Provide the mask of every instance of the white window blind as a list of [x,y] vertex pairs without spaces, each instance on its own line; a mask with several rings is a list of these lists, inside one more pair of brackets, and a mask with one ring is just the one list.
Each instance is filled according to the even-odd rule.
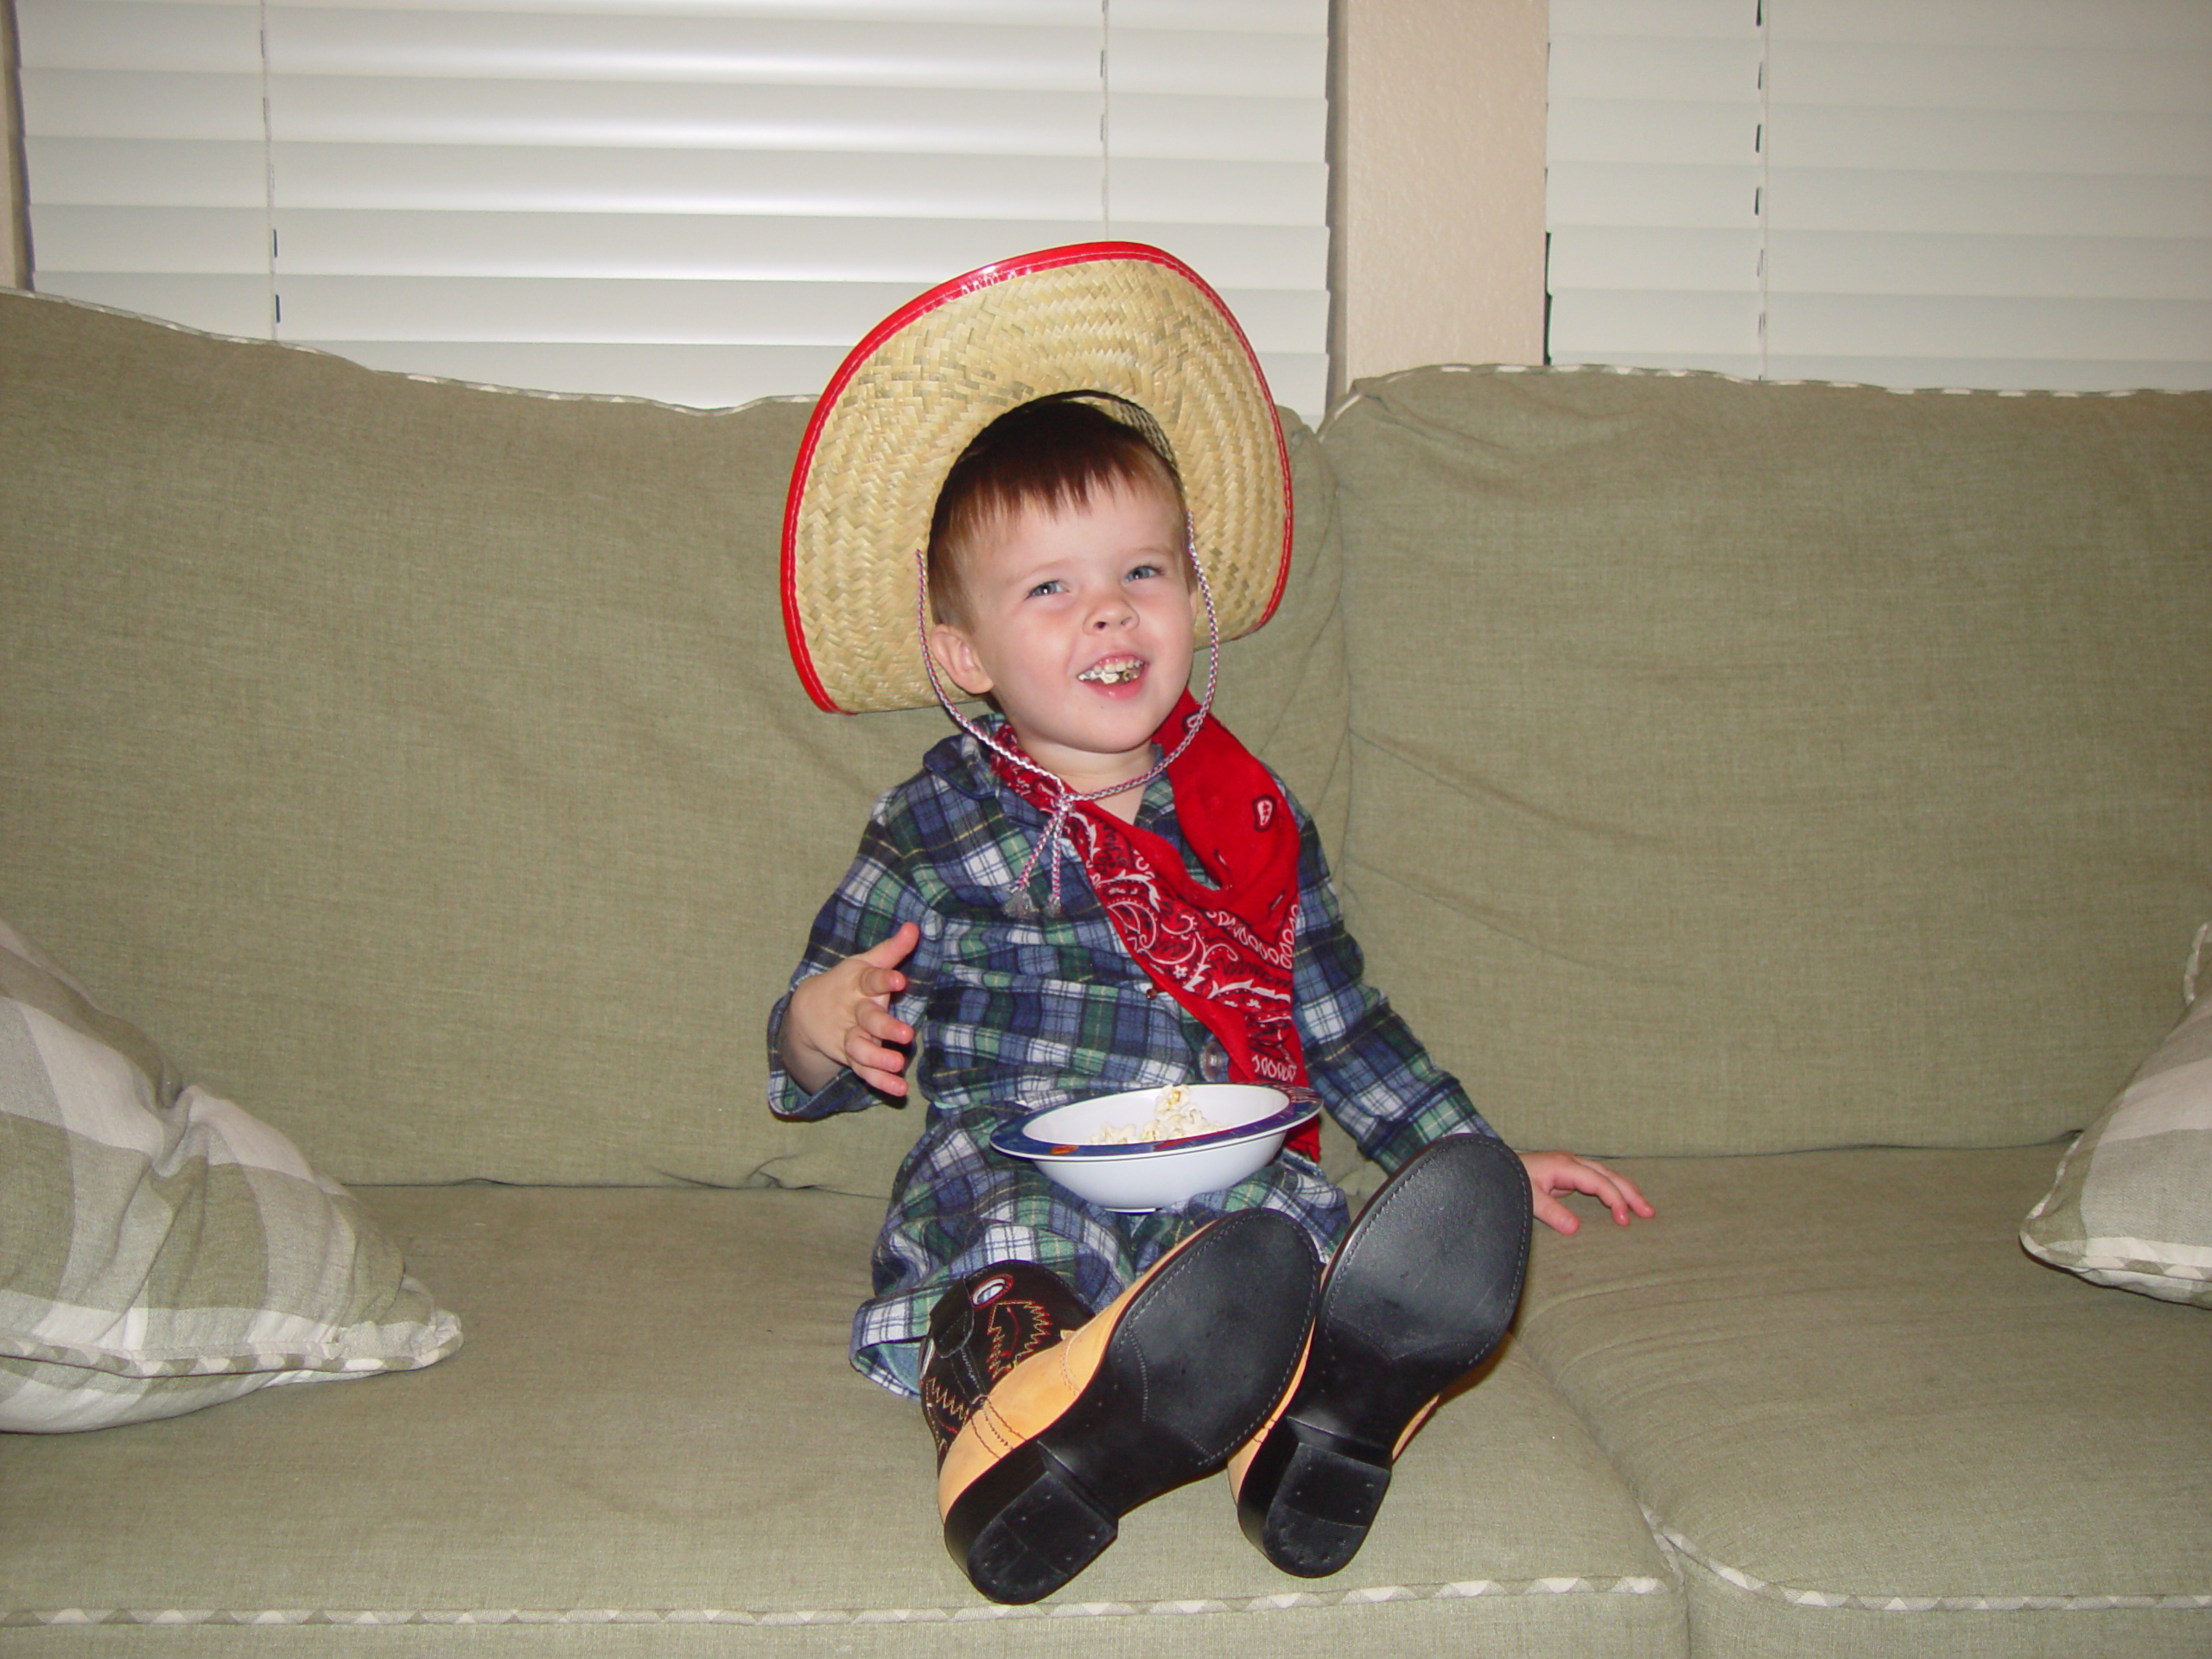
[[1156,243],[1189,262],[1222,291],[1250,335],[1279,399],[1318,419],[1326,385],[1326,0],[18,0],[35,285],[213,330],[315,344],[375,366],[556,390],[620,392],[711,406],[819,388],[867,327],[935,281],[1019,251],[1107,236]]
[[2212,387],[2212,5],[2191,0],[1553,0],[1548,143],[1549,352],[1553,360],[1714,368],[1739,374],[1996,388]]

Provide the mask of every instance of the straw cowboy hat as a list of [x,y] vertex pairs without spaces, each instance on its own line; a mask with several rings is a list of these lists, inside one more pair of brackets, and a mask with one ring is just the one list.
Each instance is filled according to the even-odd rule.
[[918,628],[918,561],[944,477],[969,442],[999,414],[1045,395],[1094,391],[1137,405],[1158,425],[1184,483],[1193,531],[1225,639],[1253,632],[1273,613],[1287,576],[1292,534],[1288,459],[1274,404],[1255,355],[1225,304],[1192,270],[1157,247],[1103,241],[1048,250],[999,262],[938,285],[876,326],[848,356],[821,399],[802,442],[788,494],[782,543],[782,592],[788,641],[801,681],[823,709],[850,714],[933,704]]

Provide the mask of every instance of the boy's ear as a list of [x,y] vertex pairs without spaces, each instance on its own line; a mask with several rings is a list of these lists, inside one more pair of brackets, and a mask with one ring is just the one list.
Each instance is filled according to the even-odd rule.
[[988,694],[994,683],[963,632],[952,624],[940,622],[932,625],[928,634],[929,646],[940,669],[969,696],[980,697]]

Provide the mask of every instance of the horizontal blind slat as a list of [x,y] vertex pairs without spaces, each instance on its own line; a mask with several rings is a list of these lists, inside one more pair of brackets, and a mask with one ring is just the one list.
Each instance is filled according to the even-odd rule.
[[1325,80],[1327,58],[1326,33],[1262,34],[1180,29],[1171,31],[1130,28],[1117,7],[1114,16],[1110,44],[1110,82],[1115,90],[1151,93],[1211,93],[1256,97],[1308,97]]
[[[915,296],[917,285],[861,282],[745,282],[547,278],[285,276],[279,282],[286,338],[745,344],[849,346],[883,317]],[[1294,290],[1233,289],[1224,292],[1256,351],[1295,350],[1325,318],[1325,299]]]
[[261,13],[256,3],[173,5],[138,3],[131,0],[16,0],[19,59],[23,68],[160,71],[170,73],[259,73]]
[[1769,350],[1797,354],[1972,357],[2027,360],[2092,358],[2150,360],[2166,350],[2183,359],[2212,359],[2212,300],[2126,300],[1806,293],[1770,311]]
[[1096,219],[1100,175],[1096,158],[633,149],[531,147],[316,144],[279,141],[273,151],[283,204],[321,208],[350,207],[612,212],[711,213],[861,216]]
[[[580,146],[874,150],[1098,156],[1101,99],[1096,92],[1004,92],[982,100],[963,90],[750,87],[721,85],[386,78],[276,74],[269,82],[275,120],[289,142],[556,144]],[[1289,154],[1320,155],[1327,121],[1325,100],[1116,93],[1110,99],[1116,156],[1268,161]],[[97,132],[129,119],[143,80],[117,80],[99,109],[80,111],[79,129]],[[259,121],[257,79],[251,116]]]
[[253,275],[266,294],[271,237],[264,207],[86,207],[53,204],[41,212],[36,250],[41,288],[51,289],[51,278],[64,272],[203,275]]
[[2131,51],[2070,48],[2017,48],[1993,41],[1972,46],[1923,45],[1910,51],[1878,47],[1790,43],[1778,33],[1771,50],[1770,94],[1777,100],[1856,107],[2196,113],[2212,112],[2212,55],[2202,51]]
[[588,147],[828,150],[1076,156],[1097,162],[1100,101],[1094,86],[1088,93],[1007,92],[983,100],[962,89],[752,87],[712,84],[401,78],[275,73],[269,79],[272,121],[288,143],[551,145]]
[[[1096,233],[1095,219],[1025,221],[721,215],[551,214],[280,209],[276,217],[285,275],[619,277],[738,281],[874,281],[924,286],[1005,255],[1013,238],[1039,247],[1082,240]],[[1323,290],[1328,247],[1325,227],[1181,226],[1124,222],[1116,227],[1134,238],[1166,246],[1224,288]]]
[[1827,169],[1784,167],[1777,163],[1769,176],[1770,228],[1950,232],[2202,238],[2212,235],[2212,182],[2183,177],[2028,175],[1892,169]]
[[26,139],[25,149],[35,229],[48,205],[113,206],[162,206],[265,208],[267,195],[266,156],[260,140],[228,142],[31,137]]
[[1630,162],[1644,164],[1756,165],[1760,114],[1756,99],[1730,102],[1686,102],[1554,98],[1550,105],[1547,145],[1547,163]]
[[1756,28],[1732,40],[1613,39],[1554,39],[1547,73],[1549,95],[1555,99],[1650,99],[1660,87],[1669,100],[1680,102],[1757,100],[1761,48]]
[[2120,174],[2212,175],[2212,116],[2123,112],[1863,109],[1791,105],[1774,125],[1769,149],[1774,166],[1923,168],[1938,156],[1953,170],[2063,175]]
[[1761,239],[1757,228],[1726,230],[1677,226],[1573,226],[1572,232],[1554,235],[1547,267],[1552,292],[1619,287],[1621,272],[1636,272],[1638,287],[1650,290],[1758,291]]
[[261,79],[258,74],[156,74],[133,71],[25,69],[21,78],[26,137],[76,137],[96,139],[246,140],[259,145],[264,135]]
[[1564,162],[1548,170],[1548,216],[1555,234],[1579,226],[1701,226],[1721,229],[1757,228],[1757,194],[1762,177],[1757,166],[1707,167],[1628,162]]
[[2107,236],[2024,236],[1781,230],[1770,236],[1770,288],[1777,294],[1796,291],[2111,299],[2212,298],[2212,239],[2171,237],[2133,238]]
[[[690,16],[710,18],[747,17],[788,21],[794,16],[858,22],[898,22],[927,24],[1027,24],[1046,22],[1075,26],[1096,16],[1097,0],[282,0],[291,10],[414,13],[466,10],[469,12],[632,16]],[[186,6],[205,3],[205,0],[148,0],[149,3]]]
[[1694,39],[1732,39],[1758,33],[1757,0],[1670,0],[1655,6],[1650,0],[1551,0],[1548,11],[1550,34],[1554,45],[1585,36]]
[[1325,161],[1262,162],[1116,156],[1112,166],[1112,202],[1116,225],[1130,219],[1160,222],[1235,225],[1321,225],[1326,222],[1328,174]]
[[1923,0],[1789,0],[1774,9],[1770,22],[1777,38],[1876,44],[1893,48],[1940,44],[1980,48],[1996,41],[2012,46],[2106,47],[2117,39],[2151,48],[2212,47],[2212,10],[2189,0],[2099,0],[2088,6],[2077,0],[1945,0],[1939,5]]
[[39,282],[40,291],[149,315],[219,334],[266,338],[270,334],[270,291],[267,274],[243,275],[63,271]]
[[1759,307],[1757,293],[1663,292],[1591,289],[1555,293],[1552,306],[1552,358],[1558,362],[1624,362],[1623,353],[1757,355]]
[[466,11],[321,10],[284,5],[269,6],[268,52],[272,72],[296,74],[685,82],[1094,92],[1098,86],[1101,38],[1095,14],[1080,27],[879,23],[857,29],[843,20],[746,17],[541,16]]

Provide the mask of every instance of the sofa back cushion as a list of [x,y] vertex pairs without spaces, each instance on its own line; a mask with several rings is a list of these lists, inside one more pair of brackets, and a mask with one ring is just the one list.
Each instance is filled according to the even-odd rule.
[[1509,1139],[1601,1152],[1699,1153],[1884,1144],[2025,1144],[2085,1123],[2173,1020],[2177,969],[2212,892],[2212,395],[1965,396],[1648,373],[1421,370],[1366,384],[1324,430],[1344,526],[1355,804],[1342,875],[1371,971]]
[[[881,1193],[918,1125],[887,1109],[826,1124],[778,1125],[765,1111],[764,1022],[880,791],[906,775],[950,723],[936,711],[845,719],[817,711],[802,692],[783,641],[776,566],[784,488],[810,407],[798,400],[707,414],[635,402],[524,395],[373,372],[315,352],[211,338],[61,302],[0,295],[0,912],[77,968],[112,1007],[164,1036],[184,1071],[270,1119],[340,1180],[772,1183]],[[1345,689],[1325,469],[1302,429],[1294,442],[1301,493],[1314,501],[1282,613],[1225,654],[1224,710],[1338,831],[1344,819]]]

